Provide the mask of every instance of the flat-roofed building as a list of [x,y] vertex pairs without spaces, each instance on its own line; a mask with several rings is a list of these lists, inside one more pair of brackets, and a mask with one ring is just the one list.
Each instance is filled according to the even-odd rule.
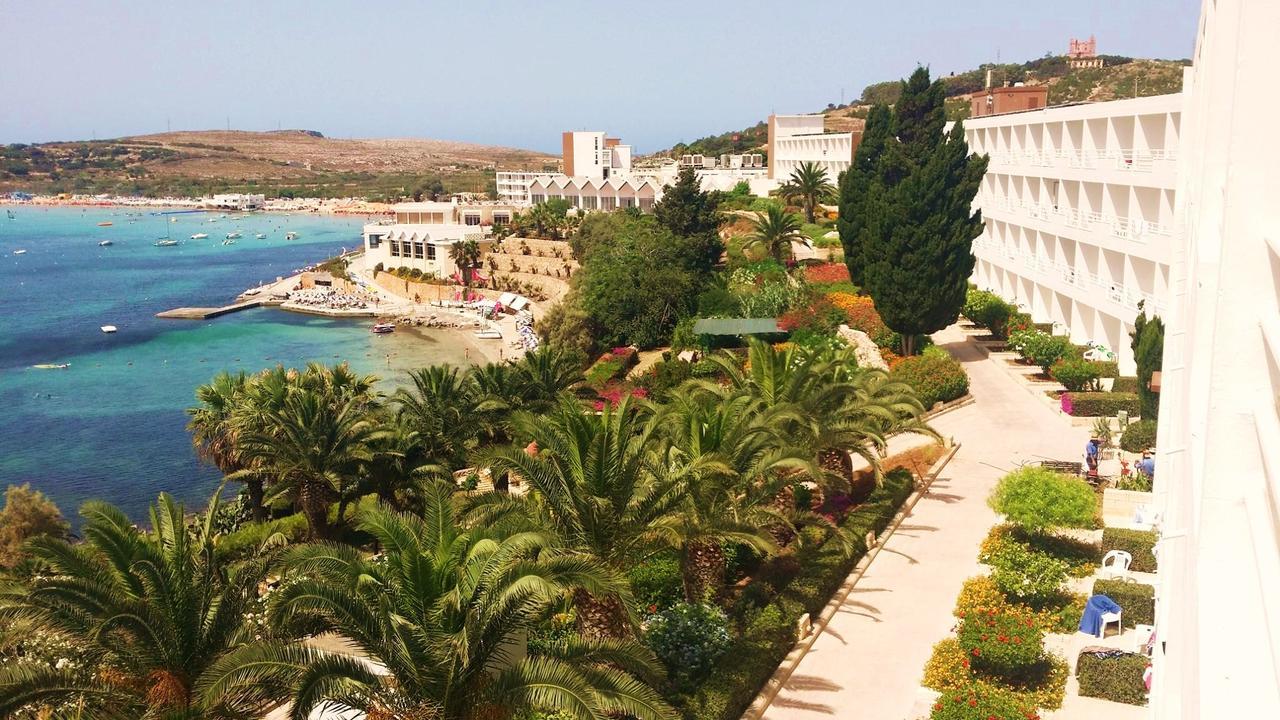
[[1043,108],[1047,106],[1048,85],[1036,85],[1028,86],[1019,84],[1012,86],[987,89],[981,93],[974,94],[971,98],[971,117],[975,118],[983,116]]
[[1036,322],[1052,323],[1076,343],[1100,343],[1117,354],[1123,374],[1132,374],[1135,366],[1128,336],[1141,302],[1148,312],[1161,313],[1168,305],[1172,249],[1180,240],[1174,215],[1183,97],[1175,94],[971,118],[963,123],[970,151],[990,155],[990,163],[974,205],[982,210],[985,228],[972,247],[977,259],[973,280],[981,288],[993,290],[1030,313]]
[[825,169],[830,182],[837,183],[840,174],[850,166],[862,132],[825,132],[825,115],[819,114],[795,115],[774,115],[769,116],[767,128],[768,156],[768,177],[778,183],[785,182],[802,163],[811,162]]
[[511,223],[517,210],[514,205],[503,203],[460,203],[452,201],[399,203],[393,206],[394,221],[367,225],[363,229],[364,246],[370,266],[380,264],[385,268],[408,267],[441,278],[452,277],[457,271],[456,265],[449,257],[449,249],[455,243],[465,240],[476,240],[484,250],[489,246],[493,226]]
[[216,194],[204,201],[204,206],[211,209],[233,210],[237,211],[254,210],[262,208],[265,203],[265,195],[259,194],[228,193],[230,194]]

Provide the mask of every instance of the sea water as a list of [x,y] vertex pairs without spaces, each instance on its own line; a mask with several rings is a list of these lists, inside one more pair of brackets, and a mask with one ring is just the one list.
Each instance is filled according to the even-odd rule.
[[[252,372],[278,364],[299,368],[309,362],[348,362],[355,370],[382,376],[381,389],[391,391],[409,369],[435,363],[463,364],[465,351],[455,335],[444,333],[375,335],[369,332],[370,320],[340,320],[301,315],[272,308],[247,310],[204,321],[156,319],[157,312],[178,307],[222,306],[245,290],[359,245],[362,219],[307,215],[191,213],[166,216],[124,209],[11,207],[14,220],[0,214],[0,487],[27,482],[49,495],[70,518],[87,498],[108,499],[140,522],[159,492],[167,491],[193,508],[201,507],[220,483],[220,473],[196,457],[185,425],[196,387],[223,370]],[[182,241],[177,247],[155,247],[156,240],[167,236]],[[222,245],[226,233],[241,232],[233,245]],[[117,325],[114,335],[100,332],[103,325]],[[65,369],[36,368],[48,364],[69,364]],[[208,233],[208,239],[190,240],[195,233]]]

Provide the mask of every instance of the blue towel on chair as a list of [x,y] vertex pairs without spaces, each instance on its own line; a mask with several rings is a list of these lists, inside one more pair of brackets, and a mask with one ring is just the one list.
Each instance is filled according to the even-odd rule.
[[1121,607],[1106,595],[1094,595],[1088,600],[1078,627],[1079,631],[1093,636],[1097,636],[1102,626],[1102,613],[1112,613],[1121,611]]

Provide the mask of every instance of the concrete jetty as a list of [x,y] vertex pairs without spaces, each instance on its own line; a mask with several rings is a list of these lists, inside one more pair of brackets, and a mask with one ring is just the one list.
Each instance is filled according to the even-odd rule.
[[201,320],[213,318],[242,310],[273,304],[280,304],[278,300],[274,302],[266,298],[258,298],[219,307],[181,307],[157,313],[154,317],[166,319],[184,319]]

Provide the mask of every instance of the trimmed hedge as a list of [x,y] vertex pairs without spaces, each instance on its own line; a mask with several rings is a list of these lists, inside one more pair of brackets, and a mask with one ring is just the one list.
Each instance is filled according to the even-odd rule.
[[1061,403],[1064,412],[1077,417],[1114,417],[1122,410],[1127,412],[1130,417],[1137,417],[1139,410],[1138,396],[1134,393],[1116,392],[1071,392],[1063,394]]
[[246,524],[234,532],[219,537],[216,542],[216,552],[220,558],[238,559],[257,552],[262,543],[272,535],[278,532],[282,534],[292,543],[301,541],[307,536],[308,526],[305,515],[299,513],[263,523]]
[[960,363],[945,353],[930,352],[926,354],[904,358],[893,367],[890,374],[892,380],[905,383],[911,387],[926,410],[931,408],[939,402],[947,402],[964,396],[969,391],[969,379]]
[[1143,419],[1128,426],[1121,437],[1120,446],[1124,451],[1139,453],[1155,446],[1157,437],[1157,426],[1154,420]]
[[1146,584],[1117,580],[1098,579],[1094,583],[1091,595],[1106,595],[1122,607],[1122,623],[1125,628],[1133,628],[1140,624],[1154,625],[1154,586]]
[[1080,695],[1136,705],[1147,705],[1147,692],[1142,676],[1149,662],[1144,655],[1129,653],[1100,657],[1088,652],[1083,652],[1078,656],[1077,673]]
[[1158,538],[1154,531],[1147,531],[1108,527],[1104,529],[1100,551],[1100,558],[1105,557],[1106,553],[1112,550],[1121,550],[1129,553],[1133,558],[1130,569],[1137,572],[1156,572],[1157,563],[1152,551]]
[[1098,373],[1098,377],[1105,378],[1119,378],[1118,362],[1114,361],[1087,361],[1097,369]]
[[1069,391],[1075,392],[1097,390],[1097,381],[1100,376],[1099,369],[1092,363],[1081,359],[1071,358],[1061,358],[1049,370],[1050,377],[1062,385]]
[[710,673],[706,682],[684,698],[685,716],[702,720],[735,720],[740,717],[796,642],[796,622],[802,613],[818,614],[866,551],[864,539],[867,532],[883,532],[914,488],[914,478],[909,471],[899,468],[886,474],[882,485],[874,490],[866,502],[849,513],[842,525],[855,540],[855,551],[846,557],[830,542],[806,552],[801,563],[802,571],[766,605],[745,618],[743,631]]
[[1138,387],[1138,378],[1131,376],[1116,377],[1112,387],[1113,392],[1137,393]]

